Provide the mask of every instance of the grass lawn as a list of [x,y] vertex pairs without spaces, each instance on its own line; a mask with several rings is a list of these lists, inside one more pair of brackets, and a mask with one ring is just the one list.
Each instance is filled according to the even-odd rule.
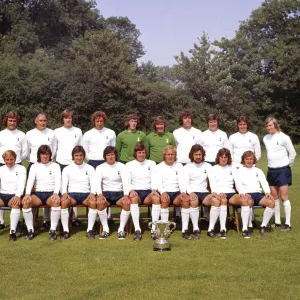
[[[0,244],[1,248],[0,267],[1,282],[0,299],[82,299],[86,298],[99,299],[247,299],[300,299],[300,267],[299,258],[300,232],[300,209],[298,204],[299,198],[300,162],[299,157],[293,168],[293,185],[290,189],[290,197],[292,205],[292,231],[283,234],[278,227],[266,236],[261,237],[257,228],[251,239],[244,239],[235,230],[229,229],[227,240],[209,239],[206,235],[206,230],[202,230],[201,239],[187,241],[181,238],[181,231],[177,229],[169,239],[172,247],[171,252],[157,253],[152,250],[153,244],[146,222],[141,225],[144,233],[142,242],[134,242],[131,236],[121,242],[116,238],[117,224],[113,226],[112,236],[106,240],[88,240],[85,236],[86,223],[82,224],[78,231],[68,240],[59,239],[53,243],[49,241],[47,232],[38,230],[38,236],[31,241],[26,241],[23,236],[14,243],[8,242],[9,228],[0,231]],[[264,151],[259,167],[266,169],[266,156]],[[256,211],[257,220],[261,221],[262,209]],[[9,225],[9,213],[6,212],[6,224]],[[300,146],[296,151],[300,154]],[[282,209],[282,222],[284,222]]]

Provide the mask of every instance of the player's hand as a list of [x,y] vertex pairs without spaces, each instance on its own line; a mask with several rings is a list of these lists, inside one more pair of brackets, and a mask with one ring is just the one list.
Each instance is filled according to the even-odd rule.
[[159,193],[155,190],[153,188],[151,195],[156,197],[160,197]]
[[96,201],[96,199],[95,194],[92,193],[91,192],[87,198],[88,201],[91,202]]
[[133,190],[132,189],[129,193],[129,197],[132,198],[138,197],[138,194]]
[[227,199],[227,197],[225,193],[222,193],[218,194],[219,198],[224,199],[224,198]]
[[19,206],[21,203],[21,201],[20,197],[16,196],[14,196],[11,200],[12,207],[13,206]]
[[193,201],[197,201],[198,199],[198,195],[197,197],[196,193],[192,192],[193,193],[190,193],[189,197],[190,195],[190,200]]
[[181,195],[181,201],[185,202],[189,202],[189,196],[185,193],[181,193],[180,197]]
[[130,205],[131,201],[128,195],[126,195],[123,197],[123,201],[124,205]]
[[162,203],[166,203],[169,202],[170,199],[168,194],[165,192],[161,194],[161,201]]
[[104,205],[106,202],[106,198],[101,194],[99,195],[98,195],[96,203],[102,205]]
[[53,204],[60,204],[60,196],[59,198],[58,194],[54,193],[51,197],[51,200]]
[[22,200],[22,205],[26,204],[30,204],[31,202],[31,195],[28,194],[26,195],[25,196]]
[[265,193],[266,198],[270,200],[274,200],[273,196],[269,193]]
[[247,200],[251,200],[253,198],[248,194],[243,195],[245,196]]

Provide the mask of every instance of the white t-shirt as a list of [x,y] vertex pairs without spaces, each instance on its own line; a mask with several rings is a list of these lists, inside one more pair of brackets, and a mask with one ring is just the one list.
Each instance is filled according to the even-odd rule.
[[185,129],[181,127],[173,131],[173,134],[177,144],[177,162],[182,163],[186,163],[190,162],[189,155],[190,150],[193,145],[201,143],[200,142],[201,130],[192,127],[189,129]]
[[273,168],[277,168],[282,167],[293,164],[296,156],[296,152],[290,138],[282,132],[278,132],[274,134],[267,134],[263,139],[267,152],[268,163],[268,167]]
[[209,181],[212,194],[213,193],[235,193],[234,186],[234,173],[237,169],[231,167],[233,166],[227,165],[223,167],[219,165],[214,165],[211,169],[208,175],[209,177]]
[[200,144],[204,149],[206,153],[205,157],[205,161],[210,162],[215,162],[217,154],[220,149],[224,147],[229,149],[230,151],[230,144],[228,143],[228,139],[227,134],[223,131],[219,129],[215,130],[217,131],[212,131],[208,129],[202,133],[201,137]]
[[0,193],[5,194],[9,194],[14,195],[20,197],[23,193],[25,185],[26,179],[26,168],[23,166],[16,164],[11,168],[9,168],[5,165],[1,167],[0,168]]
[[27,157],[27,143],[25,135],[26,134],[17,129],[13,130],[3,129],[5,130],[0,131],[0,163],[4,164],[4,159],[3,161],[2,154],[7,150],[12,150],[16,153],[17,157],[16,159],[16,163],[19,163]]
[[128,178],[126,172],[125,165],[119,162],[114,163],[113,165],[109,165],[109,164],[105,162],[96,168],[96,190],[98,195],[102,194],[103,191],[108,191],[115,192],[124,191],[124,195],[128,195]]
[[78,193],[91,193],[96,194],[95,177],[95,171],[93,167],[83,162],[81,165],[78,165],[73,162],[63,169],[62,176],[62,186],[61,190],[62,194],[69,192]]
[[83,144],[82,143],[82,132],[80,128],[74,127],[69,128],[63,127],[61,127],[56,129],[55,128],[54,132],[57,142],[57,146],[56,161],[61,164],[66,165],[68,165],[72,163],[72,151],[75,146]]
[[112,146],[115,147],[116,143],[116,135],[114,131],[110,129],[104,127],[103,129],[99,130],[98,130],[94,128],[86,132],[83,137],[83,146],[86,152],[86,157],[87,159],[96,160],[103,160],[103,153],[104,149],[108,146]]
[[47,128],[43,130],[39,130],[35,128],[26,133],[26,138],[28,146],[28,155],[27,159],[28,161],[33,163],[37,162],[37,154],[38,148],[42,145],[48,145],[50,148],[52,152],[52,158],[54,157],[56,150],[57,144],[53,129],[51,129]]

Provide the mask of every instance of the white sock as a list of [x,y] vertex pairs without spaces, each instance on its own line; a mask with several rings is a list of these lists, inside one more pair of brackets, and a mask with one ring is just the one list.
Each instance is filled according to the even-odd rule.
[[61,220],[63,228],[64,233],[65,232],[69,232],[69,209],[67,208],[63,209],[61,209]]
[[73,218],[77,218],[78,216],[78,208],[77,207],[73,207]]
[[220,208],[220,216],[219,214],[220,222],[220,230],[225,230],[226,232],[226,228],[227,212],[227,206],[225,205],[221,205]]
[[130,215],[130,211],[126,211],[123,209],[122,209],[120,217],[120,225],[118,231],[119,232],[123,231],[124,233],[124,229],[126,225]]
[[164,221],[168,221],[169,219],[169,208],[161,208],[161,214],[160,212],[161,216],[161,220]]
[[92,231],[97,217],[97,214],[98,210],[96,209],[89,208],[88,219],[88,223],[87,232],[90,231]]
[[209,226],[208,231],[214,230],[215,225],[220,214],[220,207],[212,206],[211,205],[210,215]]
[[203,216],[204,218],[208,218],[208,207],[204,206],[206,207],[203,207]]
[[181,214],[180,207],[175,207],[175,215],[176,217],[180,217],[181,216],[180,212]]
[[248,230],[248,225],[250,217],[249,212],[250,214],[250,210],[249,206],[241,206],[241,211],[242,227],[242,231]]
[[132,218],[132,219],[134,226],[136,232],[138,230],[141,231],[139,220],[140,216],[140,210],[138,204],[131,204],[130,206],[130,210]]
[[52,230],[56,231],[57,226],[61,215],[61,208],[60,206],[58,207],[52,207],[51,210],[51,225],[50,230]]
[[198,222],[199,220],[199,207],[196,208],[190,207],[190,216],[193,226],[193,231],[198,230],[199,230]]
[[11,208],[13,209],[11,209],[10,220],[10,234],[12,231],[16,232],[17,225],[20,218],[20,209]]
[[4,210],[0,210],[0,224],[4,224]]
[[[50,208],[44,208],[43,211],[44,218],[50,220]],[[46,221],[45,219],[44,223]]]
[[263,220],[261,226],[262,227],[266,227],[268,224],[274,213],[274,208],[272,208],[266,207],[266,208],[263,215]]
[[103,228],[103,232],[104,231],[108,233],[109,233],[108,221],[107,208],[103,209],[105,210],[99,211],[98,209],[98,212],[99,218]]
[[248,227],[252,228],[253,227],[252,223],[252,219],[253,211],[252,207],[250,208],[249,206],[249,216],[248,223]]
[[185,232],[183,231],[188,230],[189,219],[190,215],[190,208],[181,208],[181,212],[182,224],[182,232]]
[[107,213],[108,219],[111,218],[111,207],[108,207],[107,209]]
[[280,200],[278,199],[276,200],[275,201],[275,224],[281,224],[280,211]]
[[285,200],[284,202],[283,200],[283,204],[285,215],[286,221],[285,219],[285,224],[291,226],[291,205],[289,200]]
[[[152,204],[152,223],[154,223],[158,221],[160,216],[161,210],[161,205],[159,204]],[[152,229],[154,230],[155,229],[155,225],[152,225]]]
[[30,230],[34,231],[33,224],[33,218],[32,209],[30,208],[28,209],[22,209],[23,213],[23,215],[28,232]]

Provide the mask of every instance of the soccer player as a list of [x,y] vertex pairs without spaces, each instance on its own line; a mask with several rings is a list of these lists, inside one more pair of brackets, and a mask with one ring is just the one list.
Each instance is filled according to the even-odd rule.
[[[13,150],[16,154],[16,163],[19,164],[27,157],[27,142],[25,137],[25,133],[24,133],[16,128],[20,122],[20,118],[15,112],[11,111],[4,116],[3,120],[3,124],[6,128],[0,132],[0,166],[6,165],[2,157],[3,153],[7,150]],[[5,228],[4,221],[4,211],[0,209],[0,229]]]
[[187,196],[184,192],[182,177],[182,173],[183,165],[175,160],[177,155],[176,150],[177,149],[170,145],[165,147],[163,153],[163,161],[157,165],[155,172],[155,187],[159,192],[161,196],[161,221],[168,221],[169,217],[169,205],[173,204],[180,207],[181,201],[184,201]]
[[111,146],[108,146],[104,149],[103,156],[106,162],[96,168],[96,179],[97,201],[97,205],[98,213],[103,229],[102,233],[100,234],[99,239],[106,239],[110,234],[108,224],[107,208],[111,205],[119,205],[122,209],[120,217],[120,224],[118,230],[118,239],[121,240],[125,239],[124,229],[130,215],[130,208],[131,202],[128,193],[128,179],[126,174],[125,165],[117,161],[118,155],[116,148]]
[[115,146],[116,142],[116,135],[114,131],[103,126],[107,123],[107,117],[105,113],[101,111],[97,111],[92,114],[91,119],[95,127],[85,133],[83,137],[83,146],[87,154],[88,164],[92,166],[96,169],[96,167],[105,162],[103,157],[103,153],[104,149],[108,146]]
[[[194,239],[200,238],[200,232],[198,224],[199,218],[199,203],[209,206],[211,206],[211,196],[208,190],[208,174],[212,167],[209,163],[204,162],[205,156],[205,151],[201,145],[197,144],[192,146],[189,155],[191,162],[187,164],[183,167],[183,174],[184,190],[188,195],[188,197],[184,197],[180,204],[182,208],[181,210],[182,222],[182,237],[186,239],[196,238]],[[188,228],[189,219],[190,217],[193,225],[193,234],[189,236]]]
[[[5,206],[11,207],[10,222],[10,234],[9,241],[16,241],[16,230],[20,215],[21,196],[23,192],[25,186],[26,178],[26,171],[25,167],[15,163],[17,158],[17,154],[11,150],[6,150],[2,155],[5,165],[0,167],[0,207]],[[28,211],[23,207],[23,212],[26,224],[29,232],[30,232],[31,227],[27,217],[29,216]],[[31,210],[30,212],[32,217]]]
[[125,122],[125,130],[118,134],[116,144],[116,148],[118,153],[119,161],[123,163],[126,163],[130,161],[134,160],[133,153],[134,148],[137,143],[145,143],[146,137],[145,133],[139,130],[138,130],[140,123],[140,118],[135,114],[129,114]]
[[154,184],[154,171],[156,167],[155,162],[146,159],[147,153],[145,146],[142,144],[137,144],[134,149],[134,154],[135,160],[127,163],[126,168],[128,176],[128,188],[130,200],[131,201],[130,208],[131,214],[135,229],[135,233],[134,240],[141,240],[141,231],[139,222],[139,218],[140,214],[138,204],[144,204],[150,206],[152,205],[152,223],[153,223],[159,220],[160,210],[161,210],[160,199],[159,195],[155,189]]
[[[263,215],[263,219],[260,231],[262,235],[266,235],[267,233],[266,227],[272,217],[274,213],[274,200],[270,192],[270,188],[264,174],[262,170],[255,167],[256,159],[255,154],[251,151],[247,151],[242,155],[242,159],[241,161],[244,167],[238,169],[237,173],[239,180],[239,184],[236,185],[238,191],[240,195],[244,195],[248,199],[254,202],[255,205],[265,206],[266,208]],[[264,190],[265,194],[262,193],[262,189]]]
[[151,132],[151,133],[147,135],[145,143],[146,149],[149,159],[157,163],[157,164],[161,162],[163,159],[163,151],[164,147],[168,145],[172,145],[176,148],[176,142],[174,137],[172,133],[168,132],[165,132],[166,126],[166,121],[164,117],[162,116],[156,116],[153,125],[155,132]]
[[[56,240],[56,230],[60,217],[61,213],[60,200],[59,194],[61,183],[61,172],[60,168],[58,164],[51,161],[52,153],[50,147],[47,145],[42,145],[38,148],[37,155],[37,163],[33,164],[30,170],[28,179],[26,187],[26,194],[23,201],[28,203],[28,208],[34,207],[38,207],[42,205],[47,205],[51,207],[51,225],[49,233],[49,240]],[[32,193],[33,186],[35,191]]]
[[211,202],[215,203],[211,206],[209,225],[207,235],[212,238],[216,238],[216,234],[214,229],[218,216],[220,220],[220,232],[219,239],[226,239],[227,235],[226,229],[227,211],[227,203],[234,205],[238,203],[242,206],[242,210],[243,235],[246,239],[250,237],[248,233],[249,211],[249,203],[243,198],[235,192],[234,185],[237,177],[235,174],[237,168],[232,168],[232,160],[230,152],[227,148],[221,148],[217,153],[215,163],[208,175],[212,196]]
[[85,151],[83,147],[78,145],[73,148],[72,153],[73,163],[66,167],[64,169],[62,173],[62,181],[61,214],[61,220],[63,228],[63,238],[67,240],[70,236],[68,223],[69,219],[69,212],[68,208],[75,205],[82,204],[89,207],[87,235],[86,235],[90,240],[95,238],[93,230],[97,215],[96,202],[95,171],[93,167],[84,162],[85,156]]
[[267,180],[269,184],[273,198],[275,199],[275,225],[281,226],[280,211],[280,205],[279,194],[283,203],[285,218],[285,224],[282,228],[281,231],[285,232],[291,230],[291,206],[288,195],[288,188],[292,183],[292,175],[290,166],[293,164],[296,156],[295,150],[290,138],[280,130],[280,126],[276,118],[270,117],[269,116],[265,121],[266,129],[268,133],[263,139],[267,151],[268,167]]

